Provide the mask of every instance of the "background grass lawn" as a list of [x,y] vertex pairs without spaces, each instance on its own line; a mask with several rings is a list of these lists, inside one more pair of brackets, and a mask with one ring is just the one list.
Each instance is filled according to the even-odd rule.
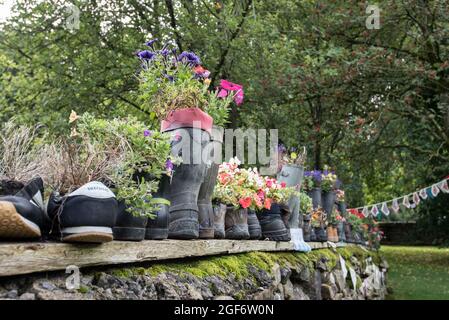
[[395,246],[382,246],[381,251],[389,264],[390,268],[388,274],[388,286],[392,288],[394,292],[387,298],[396,300],[411,299],[438,300],[449,300],[449,249],[442,249],[434,247],[417,247]]

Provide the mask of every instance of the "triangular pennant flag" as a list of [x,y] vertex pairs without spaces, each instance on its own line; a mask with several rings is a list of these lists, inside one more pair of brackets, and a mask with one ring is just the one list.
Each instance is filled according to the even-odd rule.
[[381,210],[382,213],[387,216],[390,214],[390,211],[388,207],[386,202],[385,201],[382,205]]
[[378,212],[376,219],[378,220],[376,221],[381,221],[382,219],[382,214],[379,210],[379,214]]
[[444,193],[449,193],[449,187],[447,181],[448,180],[445,180],[441,181],[438,185],[439,189]]
[[403,206],[409,209],[411,207],[408,195],[406,196],[404,196],[402,204],[403,204]]
[[435,197],[439,194],[440,190],[437,185],[438,184],[434,184],[431,188],[431,192],[434,197]]
[[426,190],[427,195],[429,199],[433,199],[434,197],[432,192],[432,188],[430,187],[429,186]]
[[426,200],[428,196],[427,195],[426,189],[421,189],[419,192],[420,197],[424,200]]
[[415,192],[413,195],[413,201],[415,205],[419,205],[420,202],[420,198],[418,192]]
[[369,215],[368,207],[364,207],[362,211],[362,214],[366,217],[370,216]]
[[374,205],[371,210],[371,215],[374,217],[376,217],[379,211],[377,205]]
[[391,209],[392,207],[392,210],[396,213],[398,212],[400,208],[398,203],[398,199],[393,199]]

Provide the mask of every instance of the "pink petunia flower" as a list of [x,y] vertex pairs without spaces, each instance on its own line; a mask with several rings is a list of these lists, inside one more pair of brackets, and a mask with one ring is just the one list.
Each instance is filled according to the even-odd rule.
[[235,92],[234,97],[234,101],[238,106],[242,104],[243,102],[244,97],[243,86],[238,84],[233,83],[227,80],[222,79],[221,81],[220,79],[220,88],[217,96],[221,98],[223,98],[227,97],[230,92]]

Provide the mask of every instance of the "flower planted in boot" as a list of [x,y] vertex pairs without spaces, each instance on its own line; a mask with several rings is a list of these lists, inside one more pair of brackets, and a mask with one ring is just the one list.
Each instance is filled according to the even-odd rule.
[[22,239],[31,238],[39,238],[42,234],[42,229],[48,226],[49,220],[45,213],[42,196],[44,191],[43,182],[41,178],[35,178],[27,184],[15,195],[4,196],[0,197],[0,238]]
[[118,212],[116,221],[115,225],[113,229],[113,237],[115,240],[134,241],[140,241],[144,240],[145,236],[147,222],[148,218],[144,217],[137,217],[128,211],[126,205],[122,200],[118,204]]
[[290,241],[291,237],[289,230],[287,230],[286,226],[281,216],[281,209],[280,204],[272,203],[270,210],[264,209],[257,214],[261,226],[262,232],[262,238],[267,238],[273,241]]
[[113,240],[113,233],[112,228],[114,227],[118,211],[118,204],[114,193],[102,183],[94,181],[88,183],[68,195],[61,196],[54,191],[50,197],[47,209],[48,214],[53,221],[53,228],[52,232],[60,235],[62,241],[73,242],[104,243]]

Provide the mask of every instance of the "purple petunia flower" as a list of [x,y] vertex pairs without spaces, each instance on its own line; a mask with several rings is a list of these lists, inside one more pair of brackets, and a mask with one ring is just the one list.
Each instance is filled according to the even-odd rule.
[[169,159],[167,159],[166,162],[165,167],[166,165],[166,169],[169,171],[172,171],[174,166],[171,160]]
[[144,130],[144,137],[148,137],[152,135],[152,132],[149,130]]
[[313,179],[318,182],[321,182],[322,178],[321,173],[321,171],[317,170],[313,170],[311,174]]
[[139,58],[145,61],[150,61],[154,59],[156,54],[148,50],[144,50],[139,52],[138,51],[137,55]]
[[170,53],[170,50],[166,49],[162,49],[164,50],[160,50],[158,53],[162,55],[163,57],[167,57]]
[[193,52],[189,52],[183,51],[178,57],[178,61],[180,61],[187,64],[192,66],[196,66],[201,64],[200,58],[195,54]]
[[145,43],[146,46],[153,48],[154,43],[158,41],[157,37],[156,39],[153,39]]

